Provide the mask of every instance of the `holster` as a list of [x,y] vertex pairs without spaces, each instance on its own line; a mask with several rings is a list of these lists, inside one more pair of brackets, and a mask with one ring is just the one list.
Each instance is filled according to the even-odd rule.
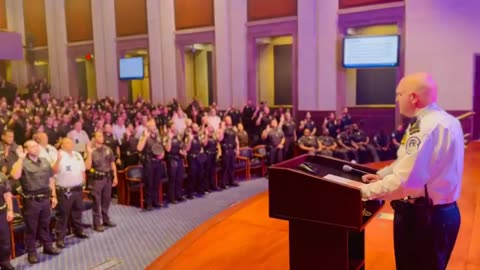
[[418,225],[423,227],[431,225],[433,212],[433,201],[429,198],[425,197],[421,197],[414,200],[413,207],[414,211],[414,215],[416,222]]

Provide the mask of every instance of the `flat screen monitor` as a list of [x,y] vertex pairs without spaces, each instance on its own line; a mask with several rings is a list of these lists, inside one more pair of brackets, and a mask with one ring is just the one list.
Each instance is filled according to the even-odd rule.
[[144,77],[144,69],[143,58],[141,57],[132,57],[130,58],[121,58],[119,61],[119,76],[121,80],[128,80],[143,79]]
[[399,63],[399,57],[400,37],[397,35],[387,35],[383,36],[353,36],[345,37],[343,41],[343,68],[377,68],[396,67]]

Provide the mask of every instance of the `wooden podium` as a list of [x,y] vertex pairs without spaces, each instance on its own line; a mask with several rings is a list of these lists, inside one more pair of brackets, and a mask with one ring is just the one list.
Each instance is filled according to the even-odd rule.
[[[290,160],[271,166],[269,173],[269,211],[270,217],[289,221],[289,253],[291,270],[299,270],[318,269],[333,270],[364,269],[365,246],[364,237],[364,230],[366,226],[375,216],[383,206],[384,201],[362,201],[360,190],[349,185],[336,182],[323,178],[329,174],[339,176],[361,182],[361,175],[353,173],[346,173],[341,169],[345,165],[371,173],[377,172],[370,168],[329,157],[310,155],[302,155]],[[306,162],[316,173],[304,171],[297,168],[301,164]],[[364,217],[364,209],[372,214]]]

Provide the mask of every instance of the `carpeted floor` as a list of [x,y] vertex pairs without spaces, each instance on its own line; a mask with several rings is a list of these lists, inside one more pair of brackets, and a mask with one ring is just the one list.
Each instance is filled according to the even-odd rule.
[[[177,241],[199,225],[228,207],[238,202],[246,199],[260,192],[267,190],[268,182],[264,178],[255,180],[241,182],[239,187],[231,188],[221,192],[212,193],[200,198],[148,212],[143,212],[138,208],[119,205],[113,205],[110,210],[110,214],[117,227],[109,229],[102,233],[96,233],[91,229],[87,229],[91,239],[82,240],[72,237],[66,238],[67,248],[58,256],[43,255],[39,248],[39,255],[40,263],[32,266],[27,262],[26,255],[17,258],[11,263],[19,269],[71,270],[75,269],[82,270],[120,269],[131,270],[143,269]],[[85,223],[91,224],[92,219],[91,212],[86,212],[84,216]]]

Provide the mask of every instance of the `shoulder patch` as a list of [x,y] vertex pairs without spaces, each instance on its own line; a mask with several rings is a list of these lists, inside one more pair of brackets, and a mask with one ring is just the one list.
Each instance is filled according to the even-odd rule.
[[419,149],[421,142],[420,138],[419,138],[416,136],[413,136],[409,137],[406,143],[406,152],[407,154],[411,154],[415,152]]

